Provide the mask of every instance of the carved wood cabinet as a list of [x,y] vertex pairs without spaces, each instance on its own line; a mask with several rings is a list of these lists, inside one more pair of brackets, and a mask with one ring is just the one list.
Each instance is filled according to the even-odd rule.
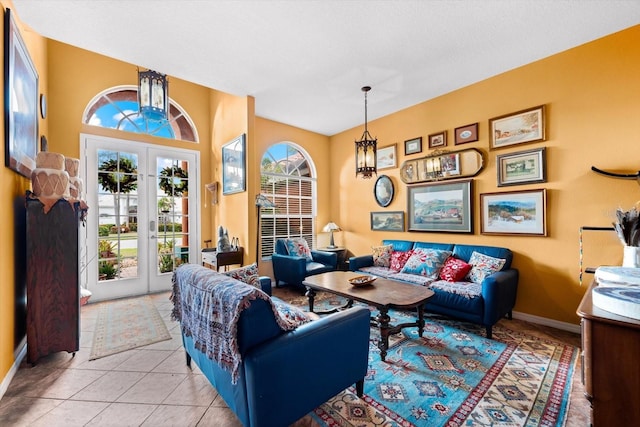
[[46,205],[28,193],[26,200],[26,209],[27,301],[27,362],[34,364],[40,358],[55,352],[64,351],[74,353],[79,350],[80,318],[79,247],[79,228],[82,213],[80,203],[61,199],[53,201],[45,199]]
[[593,305],[591,291],[597,285],[595,281],[587,291],[578,308],[577,313],[581,318],[582,346],[582,376],[586,397],[591,404],[591,419],[593,427],[625,426],[640,426],[640,321],[605,311]]

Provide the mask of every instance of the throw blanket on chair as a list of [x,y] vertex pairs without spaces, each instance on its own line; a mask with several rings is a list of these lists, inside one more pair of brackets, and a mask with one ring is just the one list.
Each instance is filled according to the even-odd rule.
[[233,384],[236,384],[239,374],[239,367],[242,362],[237,340],[237,323],[242,311],[250,306],[252,300],[263,299],[270,303],[277,323],[282,330],[287,331],[295,329],[300,323],[280,316],[276,307],[269,296],[261,290],[221,274],[212,274],[212,271],[195,264],[184,264],[175,270],[172,278],[173,290],[170,299],[173,303],[171,318],[181,323],[182,333],[194,339],[195,347],[217,363],[224,369],[231,373]]

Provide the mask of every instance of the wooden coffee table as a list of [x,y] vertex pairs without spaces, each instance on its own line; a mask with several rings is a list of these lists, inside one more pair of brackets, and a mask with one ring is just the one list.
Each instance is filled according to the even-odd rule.
[[[381,338],[378,344],[380,351],[381,360],[385,361],[386,356],[389,345],[389,335],[399,332],[404,327],[418,327],[419,336],[422,336],[425,324],[423,307],[426,301],[435,293],[426,287],[382,278],[377,278],[372,284],[358,287],[353,286],[349,283],[349,279],[362,275],[361,273],[341,271],[333,271],[316,275],[308,276],[303,282],[307,289],[307,295],[309,303],[309,311],[313,312],[314,300],[317,291],[325,291],[348,299],[347,305],[340,308],[351,307],[355,300],[377,308],[380,314],[372,318],[372,324],[379,327]],[[404,323],[396,325],[391,325],[388,310],[393,309],[417,309],[417,321],[413,323]]]

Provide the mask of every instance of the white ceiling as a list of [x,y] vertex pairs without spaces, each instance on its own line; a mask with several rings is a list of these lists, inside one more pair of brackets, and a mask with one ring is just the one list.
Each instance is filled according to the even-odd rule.
[[373,86],[368,95],[369,121],[520,66],[640,23],[640,0],[343,0],[233,0],[135,0],[12,0],[17,13],[22,21],[43,36],[208,87],[239,95],[255,96],[258,116],[328,135],[361,125],[364,121],[364,97],[361,86]]

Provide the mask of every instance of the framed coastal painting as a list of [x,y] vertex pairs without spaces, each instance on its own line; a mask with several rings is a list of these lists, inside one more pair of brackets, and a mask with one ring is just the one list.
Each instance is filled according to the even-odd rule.
[[427,184],[408,187],[408,227],[410,231],[473,233],[472,204],[472,180],[464,180],[455,182]]
[[393,168],[397,167],[397,156],[396,151],[397,143],[389,146],[378,148],[376,152],[376,164],[378,170],[383,169]]
[[489,120],[490,140],[490,149],[496,149],[524,143],[536,142],[545,140],[545,106],[541,105],[535,107],[496,117]]
[[496,193],[485,193],[480,195],[481,215],[481,234],[487,234],[516,235],[547,236],[546,217],[546,189],[535,189],[537,190],[516,191]]
[[496,156],[497,170],[497,183],[498,187],[525,184],[546,182],[546,148],[541,148]]
[[405,230],[405,226],[404,211],[391,211],[385,212],[371,212],[371,230],[376,231],[399,231],[401,232]]
[[245,162],[245,148],[246,138],[244,133],[222,147],[223,189],[222,194],[227,195],[245,191],[246,185]]
[[20,174],[30,178],[32,171],[35,167],[35,162],[39,140],[38,123],[38,75],[18,28],[15,23],[10,9],[6,9],[4,23],[4,56],[5,128],[5,165]]

